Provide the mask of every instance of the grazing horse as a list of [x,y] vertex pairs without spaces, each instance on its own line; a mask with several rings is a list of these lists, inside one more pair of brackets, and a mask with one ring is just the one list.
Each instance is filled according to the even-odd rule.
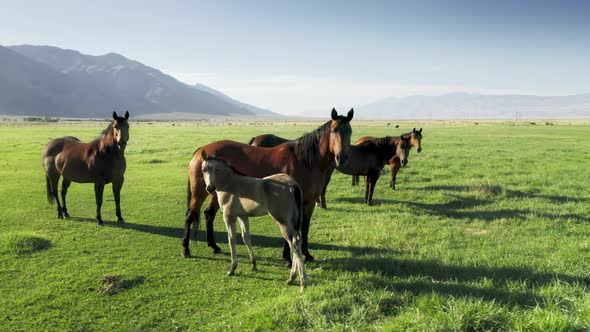
[[[188,197],[188,207],[184,227],[183,245],[185,258],[190,256],[189,239],[191,224],[198,225],[200,209],[207,196],[211,196],[205,215],[208,245],[216,252],[220,252],[220,248],[215,244],[213,225],[213,220],[219,205],[214,193],[209,194],[206,189],[202,171],[202,151],[228,162],[239,172],[246,175],[259,178],[278,173],[285,173],[296,179],[303,191],[303,200],[304,212],[301,230],[302,242],[302,251],[308,261],[313,260],[313,256],[309,253],[307,241],[311,217],[315,206],[315,202],[321,193],[326,172],[332,169],[331,164],[345,163],[348,155],[352,130],[350,125],[354,112],[352,108],[346,116],[340,116],[333,108],[330,120],[312,132],[304,135],[294,142],[290,142],[271,148],[262,148],[228,140],[213,142],[196,150],[189,165]],[[291,262],[289,244],[285,243],[283,257],[287,262]]]
[[257,136],[251,138],[248,144],[253,146],[264,147],[274,147],[283,143],[293,141],[288,139],[287,139],[271,134],[266,134]]
[[[422,133],[422,128],[418,129],[414,128],[411,132],[403,134],[402,136],[410,139],[411,146],[416,148],[417,152],[420,153],[422,149],[421,147]],[[398,157],[395,156],[389,160],[391,175],[390,187],[395,190],[396,176],[401,166],[406,166],[407,163],[402,165],[402,163]],[[369,136],[365,136],[357,140],[355,144],[359,144],[366,141],[371,140],[376,140],[377,138]],[[358,176],[353,176],[352,185],[356,185],[359,181]]]
[[239,219],[242,232],[242,239],[247,246],[253,271],[257,271],[256,260],[251,243],[249,229],[249,217],[255,217],[264,215],[268,213],[278,225],[284,238],[289,245],[293,258],[293,264],[287,284],[291,284],[295,277],[295,273],[298,272],[302,291],[306,281],[305,270],[301,249],[301,236],[300,231],[303,215],[303,191],[297,182],[287,174],[281,173],[274,174],[260,179],[241,175],[223,160],[208,156],[203,149],[201,155],[202,162],[201,167],[207,192],[211,193],[216,192],[218,202],[221,209],[228,234],[228,241],[230,245],[231,265],[228,275],[233,275],[237,267],[236,234],[236,219]]
[[[410,138],[388,136],[376,140],[372,140],[351,146],[347,164],[339,165],[336,169],[345,174],[356,176],[365,175],[366,179],[365,203],[372,206],[372,198],[376,183],[384,166],[393,156],[397,156],[403,163],[407,163],[407,157],[411,147],[410,142]],[[329,176],[326,180],[320,199],[325,206],[325,195],[327,186],[330,180]]]
[[[120,193],[124,180],[124,174],[126,167],[124,152],[129,136],[128,111],[124,117],[120,117],[113,111],[113,120],[102,132],[100,136],[92,142],[84,143],[75,137],[69,136],[55,139],[49,142],[45,147],[42,154],[42,160],[46,175],[47,198],[50,203],[57,202],[57,217],[61,219],[69,218],[66,202],[67,190],[71,182],[84,183],[94,183],[96,206],[96,217],[98,224],[102,226],[101,209],[104,188],[105,184],[111,183],[116,206],[116,214],[119,222],[123,222],[120,206]],[[60,177],[63,177],[61,195],[63,205],[61,205],[58,196],[58,184]]]

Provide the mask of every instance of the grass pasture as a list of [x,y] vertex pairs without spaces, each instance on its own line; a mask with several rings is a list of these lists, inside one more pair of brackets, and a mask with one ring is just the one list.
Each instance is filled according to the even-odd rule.
[[[268,217],[251,219],[252,242],[258,259],[258,272],[250,272],[247,251],[239,240],[239,264],[236,277],[225,276],[230,260],[225,230],[219,213],[215,222],[216,238],[224,253],[215,256],[205,244],[203,231],[197,243],[191,242],[192,259],[181,258],[181,239],[186,196],[187,166],[194,149],[211,141],[227,138],[245,142],[253,135],[272,132],[292,139],[315,128],[321,123],[132,123],[126,155],[128,166],[121,201],[126,224],[117,224],[110,185],[106,186],[102,214],[106,226],[99,228],[93,218],[95,209],[93,185],[72,183],[67,197],[71,220],[57,220],[55,208],[47,203],[40,155],[43,145],[52,138],[73,134],[83,140],[94,139],[107,123],[0,124],[0,331],[68,330],[127,331],[150,330],[168,331],[235,330],[253,331],[284,330],[486,331],[491,330],[539,331],[590,331],[590,131],[587,126],[562,123],[553,126],[430,122],[416,125],[424,128],[423,153],[411,152],[408,167],[399,170],[396,192],[388,188],[389,174],[382,175],[375,191],[373,208],[361,204],[365,187],[350,187],[350,177],[335,172],[327,194],[328,210],[316,209],[310,226],[310,250],[317,260],[307,265],[309,285],[301,295],[298,286],[285,286],[288,273],[281,260],[282,240],[278,229]],[[402,123],[400,130],[383,123],[352,121],[353,141],[364,135],[385,136],[412,130],[414,123]]]

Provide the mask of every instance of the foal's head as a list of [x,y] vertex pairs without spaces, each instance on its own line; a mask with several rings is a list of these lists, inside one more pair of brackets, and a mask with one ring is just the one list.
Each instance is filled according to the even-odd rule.
[[225,161],[218,159],[214,157],[208,156],[204,150],[202,150],[201,159],[202,159],[201,170],[206,186],[207,192],[212,193],[216,190],[219,183],[220,179],[227,179],[234,171],[227,165]]
[[401,139],[397,141],[396,146],[396,155],[400,158],[402,166],[406,166],[408,162],[409,153],[412,146],[411,141],[411,137],[407,137],[401,136]]
[[331,117],[329,147],[331,153],[334,154],[336,165],[345,164],[347,160],[350,147],[350,140],[352,132],[350,122],[353,117],[354,111],[352,107],[346,116],[338,115],[337,111],[333,108],[331,115]]
[[410,134],[410,140],[411,146],[415,147],[418,153],[420,153],[422,149],[421,149],[422,129],[416,130],[416,128],[413,128],[412,132]]
[[129,123],[128,125],[129,112],[127,111],[123,117],[119,117],[116,112],[113,112],[112,134],[121,152],[124,152],[126,146],[129,139]]

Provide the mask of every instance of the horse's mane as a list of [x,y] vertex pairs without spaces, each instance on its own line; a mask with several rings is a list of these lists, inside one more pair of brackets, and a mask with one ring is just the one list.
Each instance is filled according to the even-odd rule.
[[383,137],[375,139],[374,144],[375,142],[375,146],[379,148],[385,146],[389,146],[392,144],[390,143],[393,139],[394,140],[400,139],[400,136],[386,136],[384,137]]
[[296,140],[295,152],[298,158],[304,159],[306,162],[311,163],[314,159],[316,155],[319,151],[320,140],[331,128],[331,119],[318,128],[311,132],[306,133]]

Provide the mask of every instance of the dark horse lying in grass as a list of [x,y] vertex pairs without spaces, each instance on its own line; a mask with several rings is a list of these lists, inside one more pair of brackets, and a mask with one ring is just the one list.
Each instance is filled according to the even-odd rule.
[[[395,190],[396,176],[401,166],[406,166],[408,162],[403,163],[397,155],[390,158],[388,162],[390,166],[391,176],[390,187]],[[421,147],[422,131],[422,127],[417,131],[415,127],[411,132],[403,134],[402,137],[410,138],[410,142],[411,146],[416,148],[417,152],[420,153],[422,149]],[[370,140],[378,140],[378,138],[370,136],[365,136],[357,140],[355,144],[357,145]],[[358,176],[353,176],[352,185],[357,185],[359,181]],[[409,156],[409,150],[408,153]]]
[[[124,180],[124,175],[126,167],[124,152],[129,137],[128,112],[126,112],[124,117],[120,117],[113,111],[113,120],[97,139],[89,143],[84,143],[75,137],[69,136],[55,139],[49,142],[45,147],[42,154],[42,160],[46,175],[46,181],[47,197],[50,203],[56,201],[58,218],[69,218],[66,202],[67,190],[71,182],[86,183],[94,183],[96,206],[96,217],[98,224],[102,225],[101,208],[105,184],[111,183],[116,206],[116,214],[119,222],[123,222],[120,206],[120,193]],[[63,205],[59,202],[58,193],[58,184],[60,177],[63,177],[61,195]]]
[[[303,206],[304,212],[301,231],[302,241],[302,251],[307,261],[314,260],[308,249],[308,235],[311,217],[315,207],[315,203],[322,191],[326,172],[334,168],[330,165],[345,163],[348,155],[352,130],[350,124],[354,113],[352,109],[348,112],[347,116],[339,116],[334,108],[331,113],[331,120],[312,132],[304,135],[296,141],[287,143],[273,148],[262,148],[228,140],[213,142],[196,150],[189,165],[188,198],[189,204],[185,221],[183,241],[184,257],[190,256],[189,239],[191,224],[196,228],[198,224],[200,209],[208,195],[211,199],[205,213],[208,245],[219,253],[220,249],[215,242],[213,228],[213,219],[220,206],[214,193],[208,194],[202,172],[202,151],[209,155],[225,161],[237,171],[245,175],[260,178],[278,173],[286,173],[296,180],[303,190]],[[291,263],[289,244],[285,243],[283,254],[284,259]]]

